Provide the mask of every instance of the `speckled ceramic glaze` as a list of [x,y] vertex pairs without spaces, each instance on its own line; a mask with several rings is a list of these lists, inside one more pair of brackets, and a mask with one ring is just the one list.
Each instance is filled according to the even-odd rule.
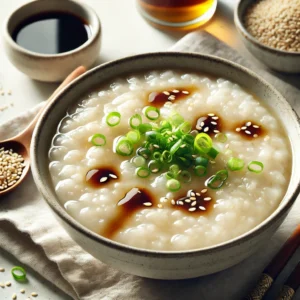
[[236,27],[245,45],[250,52],[258,59],[263,63],[272,69],[282,72],[291,73],[300,73],[300,53],[296,52],[291,52],[280,50],[266,46],[261,43],[250,34],[248,32],[245,27],[243,23],[243,19],[245,14],[248,7],[256,1],[253,0],[240,0],[235,8],[234,19]]
[[[101,37],[101,28],[99,19],[96,13],[89,7],[83,3],[69,0],[35,0],[21,6],[6,19],[2,30],[4,47],[9,59],[16,68],[30,77],[37,80],[49,82],[56,82],[61,81],[78,66],[82,65],[88,68],[92,66],[99,54]],[[20,46],[13,40],[11,36],[17,26],[29,17],[50,11],[61,12],[65,12],[73,14],[87,21],[91,28],[91,37],[82,45],[74,50],[54,55],[42,54],[30,51]]]
[[[300,179],[299,170],[300,156],[295,154],[300,145],[300,127],[298,118],[285,99],[272,87],[253,73],[242,67],[228,61],[214,57],[187,53],[166,52],[145,54],[126,58],[102,65],[91,70],[76,80],[59,94],[51,105],[47,107],[39,121],[34,133],[31,150],[33,175],[38,188],[61,224],[75,241],[87,251],[102,261],[126,272],[146,277],[162,279],[179,279],[190,278],[213,273],[227,268],[241,261],[250,255],[260,246],[268,240],[282,222],[296,199],[300,188],[299,183]],[[156,69],[179,69],[205,73],[226,78],[241,85],[256,95],[272,108],[284,126],[289,135],[291,142],[293,161],[291,180],[287,191],[280,205],[263,223],[239,237],[213,247],[204,248],[200,250],[180,251],[176,252],[143,250],[123,245],[100,236],[85,228],[72,218],[59,203],[52,184],[49,172],[48,150],[53,136],[59,123],[69,106],[77,102],[81,95],[106,82],[127,73],[137,73]]]

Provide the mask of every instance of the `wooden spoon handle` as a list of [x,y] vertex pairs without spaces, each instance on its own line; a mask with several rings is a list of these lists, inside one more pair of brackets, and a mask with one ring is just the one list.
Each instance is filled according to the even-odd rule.
[[32,135],[33,131],[38,120],[41,114],[44,110],[47,105],[49,105],[56,95],[66,86],[76,78],[82,74],[86,71],[86,67],[81,66],[77,68],[65,78],[65,79],[53,93],[48,99],[47,104],[45,107],[41,108],[41,109],[34,118],[22,132],[17,136],[13,139],[20,142],[28,149],[29,149]]

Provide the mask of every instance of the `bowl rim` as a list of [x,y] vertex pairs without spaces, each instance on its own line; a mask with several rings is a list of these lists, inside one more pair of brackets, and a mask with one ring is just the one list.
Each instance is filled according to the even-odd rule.
[[[74,230],[88,238],[96,242],[113,249],[132,254],[141,255],[149,257],[168,257],[178,258],[187,255],[194,257],[200,254],[210,254],[236,246],[241,243],[251,240],[255,236],[267,229],[274,223],[287,213],[296,200],[300,191],[300,177],[295,189],[291,191],[290,197],[283,206],[279,207],[261,223],[245,233],[227,241],[207,247],[188,250],[170,251],[161,251],[139,248],[119,243],[101,236],[90,230],[81,224],[68,214],[58,201],[56,197],[48,197],[47,186],[41,178],[37,161],[37,145],[42,131],[43,125],[48,115],[54,112],[52,109],[58,101],[62,99],[81,79],[90,77],[104,69],[115,67],[122,63],[126,63],[130,64],[131,61],[150,57],[160,58],[173,56],[177,57],[189,57],[212,61],[216,63],[220,63],[228,67],[236,69],[259,81],[276,95],[294,118],[300,135],[300,120],[296,112],[284,97],[270,84],[252,71],[238,64],[216,56],[189,52],[184,52],[167,51],[163,52],[153,52],[130,56],[102,64],[97,66],[83,74],[73,81],[56,95],[53,102],[48,105],[41,115],[33,133],[30,151],[33,177],[37,187],[46,202],[55,213],[61,219]],[[286,198],[286,194],[282,198],[281,202]],[[292,152],[292,157],[294,156],[294,152]],[[289,184],[286,191],[288,191]]]
[[[71,0],[64,0],[65,3],[69,3],[69,5],[74,5],[81,8],[93,21],[95,25],[92,26],[91,35],[86,42],[81,45],[73,50],[60,53],[56,54],[45,54],[37,52],[32,51],[18,45],[13,39],[9,31],[8,26],[11,21],[15,16],[16,13],[21,11],[28,6],[38,5],[38,6],[43,4],[41,3],[47,0],[39,1],[41,0],[34,0],[27,3],[21,5],[11,12],[9,16],[4,20],[3,27],[3,36],[8,43],[10,47],[23,54],[35,58],[46,59],[65,58],[78,53],[87,48],[91,45],[98,39],[101,32],[101,23],[99,18],[96,12],[88,5],[82,2]],[[31,14],[30,18],[31,17],[37,14]],[[74,13],[74,15],[78,17],[78,15]],[[57,11],[61,11],[58,8]],[[23,22],[21,22],[17,25],[19,25]],[[25,18],[23,21],[27,19]]]
[[[234,22],[236,27],[243,36],[248,40],[254,44],[259,48],[262,50],[270,52],[274,54],[280,54],[285,56],[300,57],[300,52],[292,51],[287,51],[278,49],[265,45],[257,40],[257,39],[250,34],[244,25],[243,21],[241,19],[245,15],[245,11],[241,11],[241,6],[243,2],[248,0],[238,0],[238,2],[235,7],[234,12]],[[254,1],[253,1],[247,6],[246,6],[245,10],[251,5],[253,5]],[[241,14],[241,18],[240,17]]]

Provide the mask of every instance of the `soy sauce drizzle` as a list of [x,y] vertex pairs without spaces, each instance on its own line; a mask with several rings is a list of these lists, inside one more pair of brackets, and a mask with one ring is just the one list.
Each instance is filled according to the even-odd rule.
[[128,219],[130,219],[133,214],[140,210],[153,206],[154,200],[155,199],[151,193],[145,189],[141,188],[133,188],[127,192],[125,196],[119,201],[116,208],[117,210],[117,215],[112,221],[108,223],[103,233],[102,234],[103,236],[111,239],[115,233],[119,231],[124,225]]
[[259,125],[251,121],[248,121],[246,122],[240,126],[235,127],[235,131],[244,137],[248,139],[253,139],[263,136],[265,133],[264,129]]
[[111,167],[103,167],[99,168],[93,169],[87,172],[85,179],[87,183],[96,188],[98,187],[102,187],[118,179],[119,177],[117,171],[115,170]]
[[208,211],[212,208],[213,200],[211,196],[209,196],[208,191],[205,187],[204,189],[200,190],[202,191],[189,190],[186,195],[176,200],[171,200],[171,204],[177,208],[181,209],[185,212],[195,214],[201,214],[208,213]]
[[213,135],[218,133],[221,132],[221,121],[220,117],[214,114],[214,113],[210,113],[205,116],[203,116],[197,119],[195,127],[199,132],[203,132],[209,135]]
[[192,94],[195,89],[194,87],[189,87],[185,88],[176,88],[159,92],[151,92],[148,96],[148,104],[152,104],[151,105],[159,108],[163,106],[166,102],[173,102],[184,99],[185,98]]

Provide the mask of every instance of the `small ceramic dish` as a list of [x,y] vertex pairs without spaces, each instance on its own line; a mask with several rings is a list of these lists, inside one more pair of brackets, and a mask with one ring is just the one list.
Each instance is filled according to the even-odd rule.
[[[246,258],[259,248],[262,244],[266,243],[284,219],[297,198],[300,188],[300,171],[297,167],[300,163],[298,152],[300,145],[300,124],[298,118],[286,100],[270,85],[252,72],[234,63],[212,56],[189,53],[168,52],[150,53],[125,58],[98,66],[82,75],[56,96],[55,100],[44,111],[34,131],[31,147],[32,169],[34,179],[39,190],[61,224],[74,240],[87,251],[100,260],[126,272],[141,276],[160,279],[179,279],[190,278],[213,273],[230,267]],[[228,79],[244,87],[249,91],[259,97],[263,103],[272,108],[288,134],[292,150],[292,158],[293,164],[291,177],[287,191],[281,202],[274,212],[255,228],[235,238],[217,245],[199,249],[176,251],[153,251],[124,245],[96,234],[75,220],[65,209],[59,201],[50,175],[48,154],[54,134],[59,123],[64,116],[69,107],[73,107],[80,97],[90,91],[96,86],[100,86],[125,74],[132,74],[159,69],[175,69],[207,74]]]
[[273,48],[267,46],[261,43],[248,32],[245,27],[243,22],[245,14],[249,6],[256,2],[253,0],[240,0],[236,6],[234,15],[234,19],[235,25],[246,47],[253,55],[270,68],[280,72],[293,73],[300,73],[300,52],[292,52],[280,50]]
[[[82,3],[70,0],[42,0],[44,1],[36,0],[28,3],[20,7],[16,10],[5,20],[3,28],[3,37],[4,47],[9,58],[13,65],[21,71],[33,79],[50,82],[56,82],[61,81],[73,70],[81,64],[87,68],[91,67],[99,55],[101,36],[101,27],[99,19],[96,13],[89,7]],[[91,29],[91,35],[86,42],[79,47],[71,51],[50,55],[30,51],[20,46],[13,40],[12,36],[15,30],[26,20],[31,17],[48,12],[62,12],[72,14],[85,21]]]

